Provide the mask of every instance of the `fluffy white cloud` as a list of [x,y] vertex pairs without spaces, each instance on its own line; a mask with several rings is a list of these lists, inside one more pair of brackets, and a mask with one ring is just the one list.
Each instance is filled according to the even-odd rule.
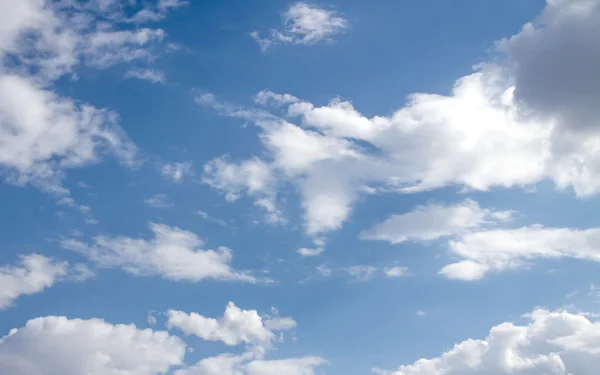
[[265,220],[271,224],[283,224],[288,223],[281,211],[277,208],[275,188],[276,181],[268,164],[257,158],[245,161],[238,164],[229,162],[226,158],[221,157],[211,161],[204,166],[204,174],[202,182],[224,193],[226,200],[230,201],[234,201],[240,198],[244,194],[255,197],[255,206],[261,208],[265,213]]
[[388,375],[463,375],[478,374],[501,375],[509,374],[520,375],[595,375],[600,365],[600,323],[591,321],[583,314],[573,314],[566,312],[551,312],[544,310],[536,310],[526,316],[530,321],[525,325],[516,325],[512,323],[503,323],[492,328],[488,336],[483,340],[469,339],[458,344],[438,357],[430,359],[421,359],[410,365],[401,366],[397,371],[385,371],[374,369],[377,373]]
[[493,187],[525,187],[550,178],[558,188],[572,187],[578,196],[597,194],[600,189],[600,154],[596,145],[600,142],[600,132],[592,125],[600,117],[595,100],[600,94],[595,68],[600,62],[597,39],[600,15],[598,0],[549,0],[543,13],[536,23],[526,25],[520,33],[498,43],[498,51],[506,56],[505,63],[478,64],[474,73],[458,79],[449,95],[418,93],[410,95],[406,104],[389,115],[368,117],[360,113],[350,102],[336,99],[325,105],[316,105],[290,95],[263,91],[255,98],[258,104],[276,108],[272,111],[236,108],[211,101],[205,101],[225,114],[253,121],[258,127],[266,152],[266,162],[276,178],[296,184],[301,194],[306,233],[316,235],[340,228],[351,213],[353,205],[362,194],[382,191],[415,192],[456,185],[468,190],[487,190]]
[[361,234],[361,239],[387,241],[396,244],[411,240],[428,241],[448,236],[455,235],[478,228],[485,224],[489,224],[509,219],[512,215],[512,211],[494,211],[487,209],[482,209],[477,202],[469,199],[453,205],[445,205],[434,203],[416,207],[410,212],[398,215],[392,215],[386,220]]
[[267,193],[273,188],[274,180],[268,165],[259,159],[252,159],[239,164],[230,163],[225,158],[218,158],[210,162],[205,165],[203,182],[219,190],[223,191],[227,200],[232,201],[239,199],[242,193],[246,193],[251,195],[263,193]]
[[270,348],[277,336],[275,332],[294,328],[296,324],[292,318],[282,318],[277,315],[263,319],[256,310],[243,310],[236,306],[233,302],[229,302],[222,317],[217,319],[205,317],[197,313],[188,314],[182,311],[170,310],[167,313],[168,320],[166,325],[171,329],[176,328],[188,335],[194,335],[208,341],[221,341],[230,346],[234,346],[244,343],[262,351]]
[[166,83],[166,77],[164,73],[158,70],[154,69],[131,69],[126,72],[125,78],[133,78],[137,79],[150,81],[152,83]]
[[181,182],[184,177],[192,173],[192,161],[184,161],[186,162],[181,162],[167,163],[162,166],[161,171],[163,176],[171,179],[175,182]]
[[[135,165],[137,149],[118,125],[116,114],[73,99],[59,96],[54,92],[54,81],[66,75],[76,76],[78,68],[83,65],[104,68],[119,63],[137,61],[143,63],[155,57],[157,48],[165,36],[164,30],[151,28],[132,29],[124,24],[126,3],[111,0],[82,2],[39,0],[0,0],[0,148],[0,174],[9,182],[22,185],[31,184],[49,192],[63,194],[68,193],[61,183],[66,170],[98,162],[103,155],[113,155],[126,165]],[[163,14],[170,8],[176,7],[180,2],[160,0],[158,6]]]
[[281,374],[298,375],[313,375],[315,367],[327,363],[320,357],[308,357],[274,360],[265,360],[264,355],[272,348],[274,343],[281,341],[281,331],[289,330],[296,327],[296,322],[290,317],[280,317],[278,311],[273,308],[270,314],[262,317],[254,310],[242,310],[230,302],[227,306],[224,315],[218,319],[208,318],[196,313],[189,314],[179,311],[167,311],[167,327],[176,328],[187,334],[192,334],[209,341],[221,341],[230,346],[244,344],[249,346],[249,350],[240,355],[224,354],[214,357],[202,359],[194,365],[175,371],[174,375],[277,375]]
[[0,310],[11,306],[16,299],[21,295],[38,293],[46,288],[50,287],[59,279],[63,277],[67,274],[68,266],[66,262],[55,262],[48,258],[37,254],[32,254],[21,257],[20,266],[14,266],[0,265]]
[[133,275],[144,276],[151,276],[156,275],[167,279],[197,282],[208,279],[226,280],[248,282],[258,282],[256,278],[247,273],[233,270],[230,265],[232,258],[232,251],[225,247],[220,247],[216,250],[201,250],[203,243],[195,233],[162,224],[150,223],[150,228],[153,234],[154,238],[150,240],[122,236],[112,237],[102,235],[94,237],[93,242],[88,244],[76,239],[64,239],[61,244],[64,248],[76,251],[87,257],[101,267],[118,267]]
[[0,265],[0,310],[10,307],[19,296],[38,293],[52,286],[56,283],[65,279],[70,279],[74,281],[83,281],[95,275],[87,266],[80,264],[75,264],[71,268],[67,262],[59,262],[38,254],[21,255],[19,265]]
[[167,373],[171,368],[182,364],[186,346],[182,340],[167,333],[148,329],[140,330],[133,325],[113,325],[98,319],[82,320],[63,317],[49,316],[28,321],[24,327],[12,330],[8,335],[0,339],[0,373],[15,375],[50,374],[73,375],[91,374],[98,375],[154,375]]
[[497,271],[526,266],[529,261],[538,258],[570,258],[588,260],[600,262],[600,228],[582,229],[558,228],[547,228],[537,225],[516,229],[505,229],[478,231],[464,234],[455,240],[450,241],[450,248],[453,254],[463,258],[463,260],[445,267],[439,272],[445,276],[454,279],[472,280],[482,278],[488,271]]
[[335,11],[320,8],[303,2],[298,2],[291,5],[283,14],[284,30],[270,29],[270,37],[261,40],[257,30],[249,34],[260,46],[263,52],[274,43],[307,44],[314,44],[325,40],[329,40],[332,36],[344,32],[348,27],[348,21],[337,15]]
[[125,135],[116,122],[116,115],[108,111],[76,103],[72,99],[62,98],[36,84],[30,79],[16,75],[0,73],[0,151],[0,170],[11,183],[22,184],[31,183],[45,190],[57,193],[64,193],[65,189],[59,184],[65,170],[97,162],[101,154],[108,152],[118,156],[126,164],[133,165],[136,154],[136,147]]

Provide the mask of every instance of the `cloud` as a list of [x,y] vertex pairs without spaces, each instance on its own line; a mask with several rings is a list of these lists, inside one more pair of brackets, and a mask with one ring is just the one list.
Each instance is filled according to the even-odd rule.
[[285,186],[290,182],[296,185],[301,196],[305,231],[312,236],[339,229],[351,214],[354,203],[367,191],[371,194],[381,192],[412,193],[453,186],[468,190],[487,191],[495,187],[529,187],[544,180],[551,180],[559,188],[572,188],[578,197],[596,195],[600,190],[600,153],[596,146],[600,140],[600,131],[591,125],[600,114],[594,100],[600,93],[594,68],[600,61],[596,40],[600,8],[597,2],[589,0],[548,1],[544,11],[535,24],[527,24],[517,35],[498,42],[496,51],[503,59],[477,65],[473,73],[457,79],[449,95],[414,93],[409,96],[406,104],[389,114],[367,117],[349,101],[335,98],[325,105],[313,104],[289,94],[274,93],[266,90],[257,95],[256,101],[267,109],[244,109],[212,101],[203,104],[213,106],[223,114],[255,122],[264,148],[264,161],[278,182],[275,186]]
[[323,252],[325,248],[321,247],[318,247],[314,248],[301,248],[297,250],[297,253],[304,257],[310,257],[317,256]]
[[216,357],[212,357],[201,360],[195,365],[185,369],[175,371],[174,375],[277,375],[281,374],[292,375],[315,375],[315,367],[325,364],[325,360],[319,357],[305,357],[277,360],[270,360],[250,359],[251,357],[247,355],[243,355],[237,356],[229,354],[225,354]]
[[132,69],[127,71],[124,77],[127,79],[129,78],[133,78],[137,79],[150,81],[152,83],[166,83],[166,77],[163,72],[153,69]]
[[157,194],[152,197],[145,200],[143,201],[149,206],[155,208],[165,209],[166,208],[170,208],[174,206],[174,204],[172,200],[168,195],[164,194]]
[[572,258],[600,262],[598,248],[600,241],[600,228],[582,229],[560,228],[546,228],[540,225],[534,225],[515,229],[504,229],[477,231],[465,234],[449,242],[452,253],[462,258],[463,260],[445,267],[439,273],[451,279],[473,280],[480,279],[487,273],[491,271],[500,271],[527,266],[529,261],[539,258],[551,259],[564,258]]
[[238,199],[245,194],[255,198],[255,206],[261,208],[265,213],[265,221],[271,224],[285,224],[288,222],[276,205],[275,180],[270,168],[265,162],[257,158],[238,163],[229,162],[226,158],[223,157],[212,160],[204,166],[202,182],[223,193],[226,200],[232,202]]
[[98,109],[89,105],[76,103],[74,100],[60,97],[36,84],[29,78],[8,74],[0,74],[0,147],[3,151],[0,156],[0,171],[9,182],[20,185],[32,184],[43,190],[54,193],[63,193],[67,192],[60,184],[66,170],[98,162],[103,154],[109,153],[115,155],[126,165],[134,165],[137,149],[116,123],[116,115],[110,111]]
[[335,11],[320,8],[303,2],[298,2],[291,5],[282,15],[284,26],[284,30],[271,29],[269,37],[261,39],[257,31],[250,32],[250,35],[260,46],[263,51],[267,50],[270,46],[277,43],[290,44],[299,44],[308,45],[330,40],[334,35],[342,33],[347,30],[349,24],[347,20],[337,15]]
[[181,182],[185,176],[190,175],[192,172],[191,167],[192,169],[192,161],[184,161],[186,162],[181,162],[167,163],[163,165],[161,169],[161,173],[164,177],[172,179],[175,182]]
[[138,11],[131,17],[125,20],[127,22],[134,23],[157,22],[165,18],[169,10],[189,5],[189,2],[184,0],[158,0],[158,1],[155,7],[147,6],[142,9]]
[[480,374],[499,375],[504,374],[527,375],[566,375],[570,374],[585,375],[596,374],[600,363],[598,355],[600,351],[600,323],[589,320],[584,314],[572,314],[564,311],[554,312],[543,310],[536,310],[525,316],[529,321],[524,326],[511,323],[503,323],[492,328],[486,339],[469,339],[457,344],[439,357],[419,360],[410,365],[401,366],[397,371],[385,371],[374,369],[377,373],[387,375],[459,375]]
[[372,278],[374,274],[377,270],[377,268],[373,266],[361,265],[356,265],[346,268],[345,270],[348,274],[352,276],[356,280],[362,282],[368,281]]
[[102,235],[94,237],[92,243],[88,244],[76,239],[62,239],[61,247],[79,252],[101,267],[120,268],[129,273],[138,276],[159,276],[169,280],[197,282],[208,279],[248,282],[252,283],[260,281],[247,273],[233,270],[230,265],[233,256],[231,250],[225,247],[220,247],[216,250],[202,250],[203,243],[195,233],[162,224],[150,223],[150,228],[154,237],[150,240],[121,236],[113,237]]
[[[26,0],[15,2],[3,0],[0,4],[0,25],[0,129],[0,173],[6,181],[19,185],[30,184],[50,193],[64,195],[68,193],[61,183],[68,170],[99,162],[105,155],[115,156],[123,165],[132,166],[139,164],[137,148],[118,124],[118,116],[109,110],[57,94],[54,85],[57,80],[66,76],[76,76],[80,67],[106,68],[116,64],[133,62],[146,63],[156,57],[156,51],[165,36],[164,30],[151,28],[132,29],[124,24],[123,4],[111,1],[71,2],[62,1]],[[177,3],[160,1],[164,9],[171,8]]]
[[0,373],[15,375],[48,374],[76,375],[87,374],[103,375],[118,374],[154,375],[168,372],[172,367],[181,365],[186,347],[182,340],[165,332],[138,329],[133,325],[113,325],[99,319],[82,320],[56,316],[49,316],[28,321],[24,327],[11,330],[8,335],[0,339]]
[[276,332],[292,329],[297,325],[292,318],[282,318],[277,315],[264,320],[255,310],[243,310],[236,306],[233,302],[229,302],[222,317],[218,318],[208,318],[196,313],[187,314],[181,311],[171,310],[167,311],[167,326],[171,329],[175,328],[188,335],[195,335],[207,341],[221,341],[229,346],[236,346],[243,343],[262,353],[266,350],[271,348],[273,343],[277,338]]
[[386,268],[384,270],[385,275],[388,277],[402,277],[409,276],[410,274],[407,267],[395,266],[394,267]]
[[0,265],[0,311],[13,305],[16,299],[23,295],[29,295],[39,293],[52,286],[57,282],[63,281],[69,279],[73,281],[80,282],[94,276],[94,274],[88,267],[83,264],[76,264],[70,267],[68,262],[60,262],[38,254],[20,255],[18,265]]
[[397,244],[407,241],[429,241],[458,234],[478,228],[486,224],[490,224],[510,219],[513,213],[512,211],[494,211],[487,209],[482,209],[477,202],[468,199],[462,202],[452,205],[446,205],[434,203],[413,208],[411,212],[392,216],[361,234],[361,239],[387,241],[393,244]]
[[227,222],[219,218],[217,218],[213,217],[206,212],[201,210],[198,210],[194,213],[197,215],[204,219],[204,220],[218,224],[222,226],[227,226]]
[[49,287],[62,278],[67,275],[69,265],[65,262],[55,262],[48,258],[37,254],[20,256],[20,266],[12,266],[0,265],[0,310],[10,307],[19,296],[38,293]]

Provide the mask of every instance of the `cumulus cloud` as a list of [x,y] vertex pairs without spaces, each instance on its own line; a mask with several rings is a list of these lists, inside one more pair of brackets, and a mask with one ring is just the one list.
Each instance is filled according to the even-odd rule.
[[56,316],[49,316],[28,321],[24,327],[11,330],[8,335],[0,339],[0,373],[15,375],[48,374],[75,375],[88,374],[101,375],[122,374],[153,375],[167,373],[172,367],[182,365],[186,347],[182,340],[165,332],[138,329],[133,325],[114,325],[99,319],[82,320]]
[[544,310],[536,310],[525,316],[528,320],[526,325],[518,325],[511,323],[503,323],[492,328],[486,339],[469,339],[458,344],[438,357],[429,359],[421,359],[409,365],[401,366],[397,371],[386,371],[375,369],[377,373],[385,375],[460,375],[479,374],[500,375],[504,374],[527,375],[567,375],[571,374],[584,375],[596,374],[600,363],[598,355],[600,351],[600,323],[589,320],[584,314],[573,314],[564,311],[552,312]]
[[[68,193],[61,183],[67,170],[99,162],[104,155],[115,155],[123,164],[131,166],[137,164],[137,149],[118,124],[118,117],[114,112],[56,94],[54,86],[56,80],[67,75],[74,76],[82,65],[103,69],[118,63],[147,62],[155,57],[155,51],[165,36],[164,30],[151,28],[132,29],[124,26],[124,3],[113,1],[70,2],[64,1],[27,0],[19,1],[1,0],[0,5],[0,59],[2,63],[0,70],[0,173],[6,181],[20,185],[30,184],[54,194]],[[176,3],[168,0],[162,8],[172,8]]]
[[28,295],[42,292],[43,290],[52,286],[57,282],[69,279],[75,281],[83,281],[95,275],[85,264],[76,264],[70,267],[68,262],[60,262],[38,254],[20,255],[18,265],[0,265],[0,311],[12,306],[17,298],[23,295]]
[[519,33],[498,43],[499,62],[478,64],[473,73],[457,79],[449,95],[415,93],[410,95],[406,104],[390,114],[367,117],[349,101],[335,98],[325,105],[314,104],[291,95],[263,91],[256,96],[257,105],[267,105],[266,109],[245,109],[219,103],[214,100],[204,102],[228,116],[240,117],[255,123],[265,150],[264,159],[276,180],[295,184],[301,194],[305,232],[315,236],[340,228],[351,214],[353,206],[363,193],[389,192],[410,193],[454,186],[467,190],[486,191],[495,187],[528,187],[548,178],[559,188],[572,188],[577,196],[596,195],[600,190],[600,154],[596,146],[600,140],[600,133],[593,124],[599,112],[594,100],[599,94],[594,67],[600,64],[597,41],[600,6],[593,0],[551,0],[535,23],[525,25]]
[[236,346],[243,343],[262,353],[266,350],[271,348],[273,343],[277,338],[276,332],[290,329],[296,327],[296,322],[290,318],[276,316],[263,319],[256,310],[243,310],[236,306],[233,302],[229,302],[222,317],[216,318],[208,318],[196,313],[187,314],[181,311],[171,310],[167,311],[167,326],[171,329],[175,328],[183,332],[187,335],[195,335],[207,341],[221,341],[229,346]]
[[171,310],[167,312],[168,319],[167,324],[170,329],[175,328],[182,331],[187,335],[194,335],[208,341],[221,341],[230,347],[245,344],[249,350],[240,355],[224,354],[203,359],[195,364],[174,372],[175,375],[277,375],[281,374],[298,375],[314,375],[315,367],[325,364],[325,360],[319,357],[306,357],[272,360],[268,360],[264,357],[270,349],[274,349],[273,345],[282,339],[281,332],[296,328],[296,323],[291,317],[280,317],[278,311],[272,307],[271,313],[262,317],[254,310],[242,310],[231,301],[227,306],[223,316],[218,318],[208,318],[196,313],[189,314],[179,311]]
[[583,229],[561,228],[547,228],[540,225],[534,225],[515,229],[504,229],[477,231],[465,234],[450,242],[450,249],[453,254],[462,258],[459,262],[451,264],[443,268],[439,273],[451,279],[474,280],[482,278],[486,273],[527,266],[529,262],[537,258],[555,259],[560,258],[572,258],[600,262],[600,228]]
[[[265,359],[266,350],[251,350],[238,355],[224,354],[203,359],[191,366],[184,362],[187,346],[182,339],[167,332],[148,329],[139,329],[134,325],[115,325],[96,318],[85,320],[54,316],[31,319],[21,328],[11,330],[8,335],[0,338],[0,373],[15,375],[48,374],[75,375],[87,374],[102,375],[127,374],[144,375],[170,374],[181,375],[273,375],[278,374],[301,375],[313,375],[316,367],[326,363],[324,359],[317,357],[305,357],[271,360]],[[208,341],[220,340],[231,346],[241,344],[262,345],[263,349],[270,349],[272,344],[281,340],[275,338],[275,332],[287,330],[296,327],[293,319],[279,317],[277,310],[272,308],[271,316],[260,317],[254,310],[240,310],[231,302],[223,317],[218,319],[205,318],[198,314],[187,314],[171,310],[167,315],[170,328],[177,328],[187,334],[195,334]],[[157,321],[149,311],[148,318],[149,324],[154,325]]]
[[282,15],[284,26],[284,30],[270,29],[270,37],[262,38],[256,30],[249,34],[260,46],[263,51],[267,50],[270,46],[277,43],[290,44],[315,44],[324,41],[330,40],[334,35],[342,33],[349,27],[348,21],[340,16],[335,11],[320,8],[303,2],[298,2],[291,5]]
[[445,205],[437,203],[431,203],[427,205],[414,207],[411,212],[392,216],[361,234],[361,239],[387,241],[393,244],[397,244],[407,241],[429,241],[444,237],[455,235],[478,228],[485,224],[490,224],[509,219],[512,215],[512,211],[495,211],[481,208],[477,202],[468,199],[462,202],[452,205]]
[[76,239],[62,239],[61,247],[79,252],[101,267],[120,268],[129,273],[138,276],[159,276],[169,280],[197,282],[208,279],[224,280],[246,282],[259,282],[256,278],[245,272],[237,271],[231,268],[232,250],[225,247],[220,247],[216,250],[202,250],[203,243],[195,233],[162,224],[150,223],[150,228],[153,234],[153,239],[134,238],[122,236],[113,237],[104,235],[94,237],[92,242],[88,244]]

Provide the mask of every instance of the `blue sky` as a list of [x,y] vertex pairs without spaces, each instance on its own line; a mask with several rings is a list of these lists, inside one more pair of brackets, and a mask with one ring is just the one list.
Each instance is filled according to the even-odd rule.
[[379,374],[391,375],[544,374],[592,375],[599,365],[600,327],[597,318],[600,223],[597,213],[600,188],[599,73],[600,0],[412,1],[274,1],[92,0],[86,1],[0,0],[0,227],[0,374],[250,375]]

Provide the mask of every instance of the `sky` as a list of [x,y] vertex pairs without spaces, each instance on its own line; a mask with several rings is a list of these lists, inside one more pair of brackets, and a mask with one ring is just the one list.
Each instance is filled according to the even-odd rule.
[[600,277],[600,204],[600,0],[407,0],[298,2],[278,0],[0,0],[0,375],[362,375],[595,375],[600,367]]

